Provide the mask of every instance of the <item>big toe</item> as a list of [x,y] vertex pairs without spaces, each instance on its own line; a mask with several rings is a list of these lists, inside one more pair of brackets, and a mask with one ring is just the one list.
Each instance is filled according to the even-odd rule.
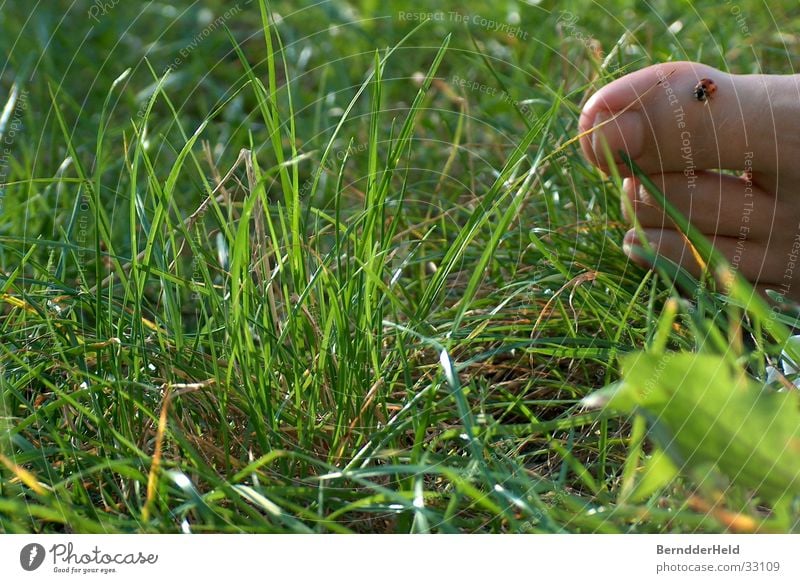
[[[580,118],[581,148],[588,160],[607,172],[609,153],[622,174],[630,176],[630,171],[620,161],[618,150],[624,151],[648,174],[682,171],[692,177],[694,170],[715,169],[750,170],[762,176],[776,176],[780,173],[800,172],[796,159],[800,149],[800,84],[795,76],[757,75],[731,75],[702,64],[687,61],[655,65],[627,75],[604,86],[587,101]],[[707,89],[698,93],[697,88],[702,81]]]

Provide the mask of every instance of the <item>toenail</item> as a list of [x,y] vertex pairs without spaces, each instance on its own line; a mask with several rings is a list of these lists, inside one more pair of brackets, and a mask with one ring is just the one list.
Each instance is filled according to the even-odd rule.
[[622,185],[624,193],[627,193],[631,201],[640,203],[651,204],[652,202],[650,195],[645,186],[638,181],[631,177],[625,177]]
[[608,112],[602,111],[595,116],[593,127],[603,125],[592,134],[592,147],[598,160],[606,159],[603,142],[607,143],[609,149],[616,157],[618,150],[623,150],[632,158],[636,159],[642,152],[644,140],[644,125],[642,113],[637,110],[630,110],[619,114],[615,117]]
[[633,253],[633,245],[624,240],[623,239],[622,248],[623,252],[625,255],[630,257]]
[[640,184],[637,189],[637,198],[639,202],[648,205],[655,206],[659,206],[654,203],[651,194],[646,187],[642,184]]
[[625,235],[622,242],[622,247],[624,254],[630,257],[633,253],[634,246],[638,246],[638,238],[637,233],[633,230],[629,230]]
[[644,241],[640,238],[640,234],[634,229],[630,229],[624,236],[622,242],[622,249],[624,254],[632,259],[644,259],[648,257],[648,248],[651,252],[658,247],[657,242],[659,239],[659,232],[652,229],[643,229],[642,234],[644,237]]

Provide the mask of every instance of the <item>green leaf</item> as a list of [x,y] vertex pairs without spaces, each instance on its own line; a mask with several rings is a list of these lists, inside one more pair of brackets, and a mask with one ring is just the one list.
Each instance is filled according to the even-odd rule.
[[664,354],[638,353],[627,355],[621,359],[623,380],[589,396],[584,402],[588,406],[604,406],[620,412],[644,414],[650,423],[649,435],[683,471],[694,470],[712,463],[735,483],[757,491],[772,501],[800,492],[800,397],[797,392],[775,392],[762,387],[740,370],[734,368],[723,358],[715,355],[673,352]]
[[630,496],[631,501],[636,502],[643,502],[660,488],[667,486],[678,475],[678,469],[666,453],[662,450],[656,449],[652,456],[648,458],[643,467],[641,476],[633,491]]

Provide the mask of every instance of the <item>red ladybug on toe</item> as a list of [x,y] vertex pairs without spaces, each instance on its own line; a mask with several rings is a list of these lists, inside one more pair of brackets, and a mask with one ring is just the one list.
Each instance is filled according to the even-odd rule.
[[694,87],[693,94],[696,99],[701,102],[705,102],[713,96],[717,89],[717,87],[714,81],[708,78],[704,78],[699,81],[699,83]]

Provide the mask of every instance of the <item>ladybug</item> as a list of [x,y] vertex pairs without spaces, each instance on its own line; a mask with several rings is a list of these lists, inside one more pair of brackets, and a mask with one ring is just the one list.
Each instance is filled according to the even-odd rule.
[[714,81],[708,78],[704,78],[699,81],[699,83],[694,87],[693,94],[696,99],[701,102],[705,102],[710,99],[717,89],[717,87]]

